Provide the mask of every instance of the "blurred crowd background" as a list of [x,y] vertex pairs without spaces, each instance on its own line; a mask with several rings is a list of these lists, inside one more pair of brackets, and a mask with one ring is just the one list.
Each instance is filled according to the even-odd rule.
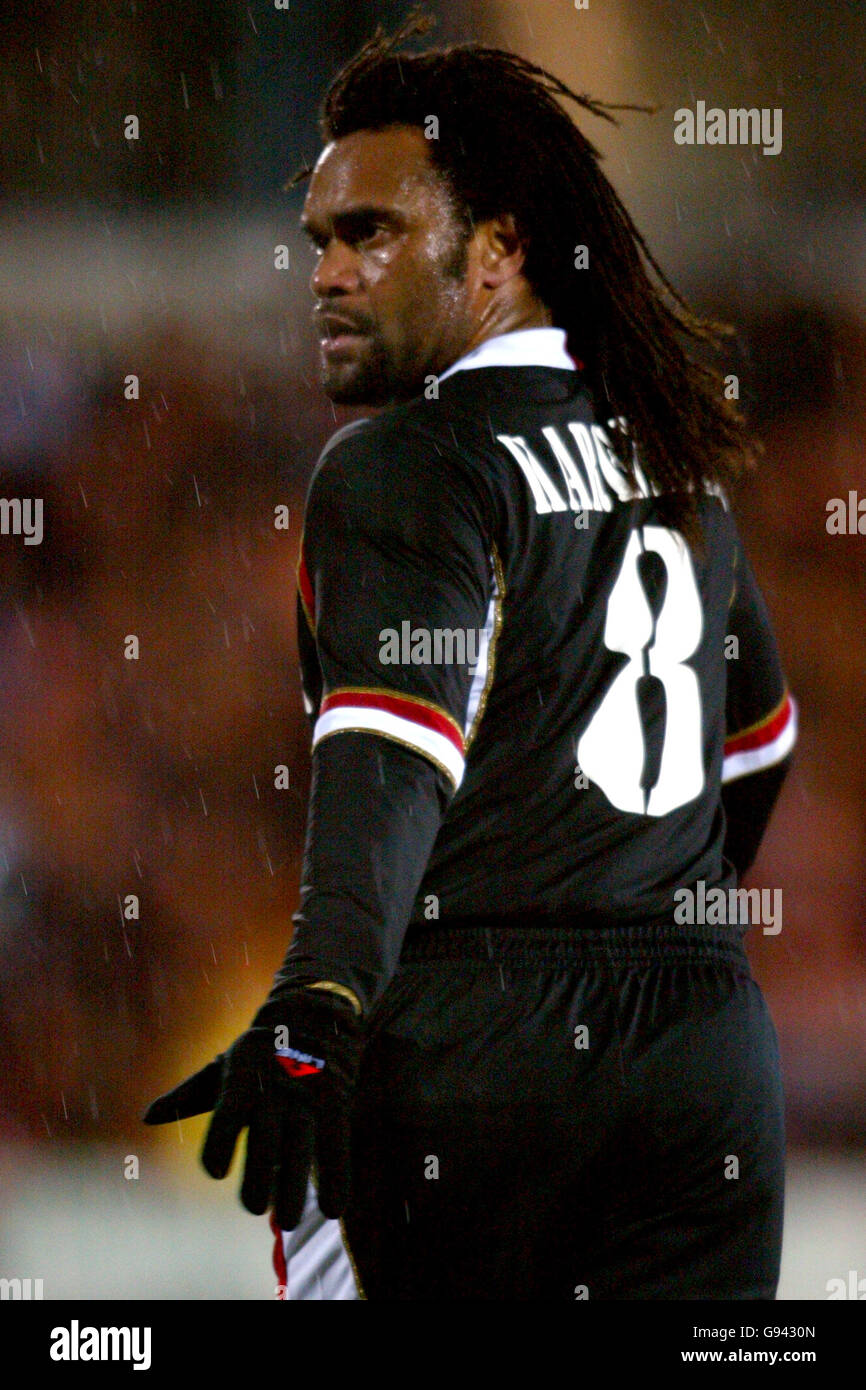
[[[380,0],[217,0],[181,7],[163,0],[82,0],[52,7],[5,0],[0,23],[0,497],[44,498],[43,544],[0,535],[0,1141],[0,1275],[46,1276],[46,1296],[214,1296],[206,1262],[229,1280],[239,1243],[267,1258],[267,1234],[196,1170],[197,1123],[156,1135],[138,1122],[147,1101],[219,1050],[247,1024],[284,952],[297,898],[310,760],[297,671],[294,571],[306,484],[323,441],[351,415],[333,408],[316,386],[308,282],[313,260],[296,229],[304,191],[282,192],[284,180],[319,151],[316,110],[327,81],[377,25],[395,26],[409,6]],[[738,325],[721,366],[739,376],[742,403],[767,452],[734,501],[768,602],[802,723],[796,762],[749,883],[783,890],[783,931],[751,934],[750,955],[779,1029],[787,1091],[795,1234],[817,1218],[839,1238],[821,1257],[787,1244],[784,1292],[815,1298],[866,1254],[860,1179],[866,1175],[866,962],[865,537],[827,534],[827,501],[866,491],[866,127],[862,102],[866,7],[729,0],[594,0],[582,11],[569,0],[431,0],[440,42],[476,40],[513,48],[603,101],[659,104],[658,114],[623,113],[620,129],[581,116],[613,182],[670,278],[696,307]],[[784,145],[776,157],[749,146],[677,146],[672,113],[701,99],[709,105],[781,108]],[[208,1252],[183,1256],[181,1285],[166,1247],[191,1209]],[[132,1221],[148,1279],[128,1292],[117,1245]],[[66,1255],[33,1235],[47,1208]],[[238,1272],[221,1296],[259,1296]],[[139,638],[139,660],[125,658],[127,636]],[[288,247],[288,269],[275,268],[275,246]],[[138,116],[138,139],[124,137],[128,115]]]

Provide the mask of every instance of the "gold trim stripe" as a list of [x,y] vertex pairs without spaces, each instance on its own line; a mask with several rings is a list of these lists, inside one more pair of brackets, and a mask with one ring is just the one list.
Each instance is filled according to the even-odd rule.
[[445,774],[452,786],[456,790],[457,782],[450,770],[438,759],[432,754],[391,733],[378,729],[372,729],[367,726],[354,726],[335,729],[319,736],[314,746],[317,747],[327,739],[348,732],[361,732],[385,738],[425,758]]
[[498,592],[494,600],[494,625],[488,648],[488,668],[485,682],[472,723],[466,737],[466,745],[467,750],[477,734],[486,706],[495,673],[496,653],[501,629],[504,621],[503,602],[506,592],[503,566],[495,542],[491,542],[492,556]]
[[345,998],[351,1002],[356,1013],[360,1018],[362,1014],[362,1008],[356,994],[348,987],[330,980],[323,980],[306,985],[305,988],[325,991]]

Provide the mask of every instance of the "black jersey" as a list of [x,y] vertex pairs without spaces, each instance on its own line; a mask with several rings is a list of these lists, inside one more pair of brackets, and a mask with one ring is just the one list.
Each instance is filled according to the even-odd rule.
[[434,399],[420,398],[341,431],[325,449],[309,486],[298,569],[300,650],[305,704],[313,729],[313,781],[301,900],[289,965],[299,977],[343,980],[368,1002],[385,987],[409,924],[444,925],[477,913],[515,921],[520,914],[631,924],[670,918],[673,890],[701,879],[708,885],[729,882],[721,792],[723,776],[739,777],[784,757],[794,739],[794,717],[770,624],[724,497],[707,493],[701,503],[704,540],[701,554],[659,518],[659,502],[641,476],[633,486],[617,460],[581,372],[542,366],[489,366],[448,375]]

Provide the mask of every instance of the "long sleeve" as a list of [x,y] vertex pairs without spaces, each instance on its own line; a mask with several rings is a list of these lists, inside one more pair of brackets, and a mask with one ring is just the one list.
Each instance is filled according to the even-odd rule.
[[304,982],[325,978],[352,988],[366,1010],[383,990],[395,968],[411,910],[443,817],[463,775],[467,737],[484,673],[470,660],[478,646],[467,638],[487,623],[492,579],[488,515],[483,492],[455,459],[417,431],[400,430],[399,421],[345,432],[322,457],[308,494],[298,571],[302,632],[300,640],[305,700],[313,727],[312,780],[299,910],[294,915],[295,933],[281,976]]

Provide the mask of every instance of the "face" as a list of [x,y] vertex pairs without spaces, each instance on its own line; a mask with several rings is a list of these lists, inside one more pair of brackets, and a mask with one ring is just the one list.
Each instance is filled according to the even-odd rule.
[[329,145],[321,155],[312,177],[301,221],[318,257],[310,284],[317,303],[313,317],[318,329],[323,390],[337,403],[378,406],[407,399],[424,391],[427,376],[440,374],[466,350],[474,325],[474,289],[467,271],[467,239],[455,217],[446,188],[430,163],[429,143],[417,127],[398,126],[375,132],[357,132]]

